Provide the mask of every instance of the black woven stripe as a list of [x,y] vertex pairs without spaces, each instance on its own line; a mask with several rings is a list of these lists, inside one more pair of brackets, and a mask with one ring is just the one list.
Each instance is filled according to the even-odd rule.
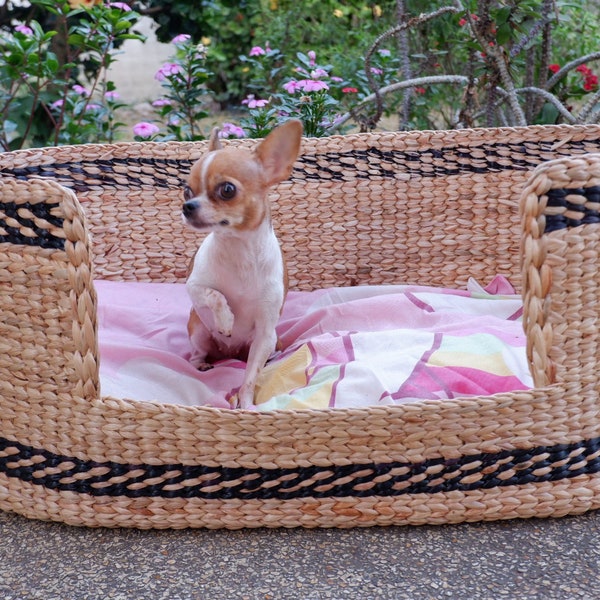
[[[0,204],[0,243],[7,242],[12,244],[34,246],[43,248],[64,249],[65,239],[52,235],[50,230],[39,226],[34,219],[24,217],[19,214],[19,210],[26,210],[32,213],[36,218],[40,219],[61,230],[63,226],[63,218],[52,215],[52,211],[60,207],[57,203],[38,203],[34,204],[24,203],[5,202]],[[8,224],[14,221],[18,222],[18,226]]]
[[[459,147],[406,151],[397,150],[387,151],[374,147],[364,150],[355,150],[343,153],[327,153],[315,155],[302,155],[299,160],[302,167],[301,171],[295,179],[328,179],[341,181],[354,179],[395,178],[400,174],[427,177],[447,176],[474,173],[480,174],[512,170],[523,171],[531,170],[550,156],[558,157],[553,142],[530,142],[519,143],[487,143],[479,146]],[[569,142],[561,146],[560,153],[567,154],[597,151],[600,146],[600,140]]]
[[547,205],[549,214],[546,215],[546,223],[545,232],[550,232],[562,229],[576,227],[587,224],[600,223],[600,185],[586,188],[575,188],[553,189],[549,191]]
[[[385,150],[375,147],[338,153],[332,152],[311,155],[301,154],[291,180],[335,180],[340,181],[360,179],[393,178],[404,175],[431,177],[516,170],[526,172],[550,157],[596,151],[600,148],[600,140],[584,140],[565,143],[558,152],[553,149],[553,142],[485,143],[478,146],[452,147],[411,151],[401,150]],[[113,186],[117,188],[139,188],[145,185],[157,188],[176,188],[183,185],[193,161],[185,159],[149,158],[137,158],[130,157],[79,161],[3,169],[2,174],[24,180],[32,176],[52,178],[77,192],[92,189],[96,186]]]
[[184,160],[149,158],[133,158],[119,158],[74,161],[66,163],[55,163],[48,165],[33,165],[24,167],[6,168],[2,170],[0,176],[9,176],[21,180],[25,180],[34,177],[42,177],[51,178],[64,186],[72,189],[76,192],[86,191],[98,187],[110,186],[123,189],[134,188],[139,189],[146,185],[155,188],[170,188],[183,186],[186,175],[194,161]]
[[600,438],[568,444],[463,457],[450,460],[440,458],[418,463],[355,464],[346,466],[310,467],[279,469],[255,469],[175,465],[132,465],[109,462],[101,463],[63,456],[0,438],[0,472],[7,476],[55,490],[89,494],[95,496],[226,499],[277,499],[347,497],[396,496],[408,494],[466,491],[567,479],[581,475],[600,472]]

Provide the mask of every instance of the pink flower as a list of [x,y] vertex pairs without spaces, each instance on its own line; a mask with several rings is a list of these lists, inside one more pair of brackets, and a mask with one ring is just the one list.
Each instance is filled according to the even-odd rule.
[[383,74],[383,70],[379,68],[375,67],[371,67],[370,72],[376,75],[380,75]]
[[73,91],[80,95],[85,97],[89,97],[90,93],[86,88],[78,84],[75,84],[72,88]]
[[314,66],[316,63],[316,55],[315,51],[310,50],[312,51],[307,52],[310,63],[310,66]]
[[262,47],[258,46],[254,46],[250,51],[249,56],[259,56],[264,55],[267,53],[266,52]]
[[172,39],[172,43],[176,45],[185,43],[191,39],[191,36],[187,34],[179,34]]
[[105,99],[109,101],[115,101],[119,99],[120,97],[119,93],[115,91],[107,91],[104,95]]
[[155,79],[160,82],[171,76],[176,75],[182,71],[182,69],[180,65],[176,63],[164,63],[155,75]]
[[337,83],[341,83],[343,80],[343,78],[335,76],[333,76],[332,78],[331,76],[331,81]]
[[102,107],[98,104],[93,103],[89,103],[85,108],[86,111],[97,111],[102,109]]
[[354,87],[346,87],[342,89],[342,92],[346,94],[349,93],[357,93],[358,91],[358,89]]
[[246,99],[241,102],[246,105],[251,109],[258,108],[262,108],[266,106],[269,102],[269,100],[255,98],[254,94],[249,94]]
[[109,2],[108,5],[110,7],[119,9],[124,12],[128,12],[132,10],[130,6],[127,4],[123,2]]
[[160,98],[152,102],[152,106],[157,107],[169,106],[172,105],[172,101],[170,99],[166,98]]
[[293,94],[299,89],[300,89],[299,83],[295,80],[290,80],[290,81],[284,84],[283,87],[287,93],[292,94]]
[[329,89],[329,86],[325,82],[311,79],[305,79],[307,80],[302,80],[298,82],[298,88],[305,92],[316,92]]
[[327,77],[330,75],[325,70],[321,68],[314,69],[316,70],[311,71],[310,75],[312,79],[320,79],[323,77]]
[[137,136],[143,138],[149,138],[156,134],[160,131],[158,127],[152,123],[144,122],[140,122],[133,126],[133,133]]
[[241,138],[245,137],[246,133],[242,128],[231,123],[225,122],[227,123],[223,123],[222,127],[219,133],[219,138],[227,138],[232,137]]
[[59,99],[51,103],[50,107],[53,109],[60,109],[64,104],[64,99]]
[[26,36],[32,36],[33,34],[33,30],[29,27],[28,26],[23,24],[20,24],[14,27],[15,31],[20,33]]
[[381,49],[378,51],[381,56],[389,57],[391,55],[391,51],[388,49]]

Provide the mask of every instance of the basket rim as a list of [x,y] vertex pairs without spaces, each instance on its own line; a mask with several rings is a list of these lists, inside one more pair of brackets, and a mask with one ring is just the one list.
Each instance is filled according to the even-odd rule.
[[[463,139],[472,138],[470,143],[486,142],[478,136],[484,136],[489,143],[490,136],[497,134],[510,133],[519,135],[526,134],[534,135],[545,132],[552,133],[569,133],[588,132],[592,129],[597,129],[600,133],[600,124],[543,124],[539,125],[487,127],[480,127],[457,129],[433,129],[402,131],[382,130],[336,134],[320,138],[303,136],[303,140],[305,144],[318,142],[318,146],[342,140],[353,141],[351,140],[402,138],[409,140],[415,138],[428,138],[429,142],[442,138],[447,141],[459,142]],[[144,147],[151,148],[193,148],[207,144],[209,139],[194,141],[121,141],[105,143],[92,143],[26,148],[11,151],[0,154],[0,163],[2,163],[2,156],[54,152],[62,152],[80,149],[139,149]],[[229,138],[221,141],[226,144],[253,146],[259,142],[260,138]],[[569,139],[560,139],[557,143],[557,147],[569,141]],[[86,158],[82,155],[81,160]]]

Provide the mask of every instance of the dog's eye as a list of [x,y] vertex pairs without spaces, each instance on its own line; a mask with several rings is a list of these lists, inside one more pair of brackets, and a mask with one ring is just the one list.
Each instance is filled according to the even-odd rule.
[[195,195],[193,191],[190,187],[186,185],[184,188],[183,194],[184,196],[184,200],[187,201],[191,200]]
[[220,199],[227,201],[233,199],[237,192],[236,186],[229,182],[225,182],[220,184],[218,188],[218,195]]

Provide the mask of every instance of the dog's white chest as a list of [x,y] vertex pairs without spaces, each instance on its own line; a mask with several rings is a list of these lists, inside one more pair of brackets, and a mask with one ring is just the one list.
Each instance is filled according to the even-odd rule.
[[[195,258],[193,270],[187,282],[187,288],[195,309],[207,327],[212,330],[213,326],[205,308],[202,304],[206,288],[216,290],[224,296],[234,317],[233,329],[229,340],[231,344],[249,343],[257,323],[266,320],[271,320],[279,314],[284,299],[283,262],[276,237],[270,228],[256,232],[250,242],[245,238],[241,240],[233,236],[219,236],[211,233],[200,247]],[[213,331],[217,338],[225,340],[218,332]]]

